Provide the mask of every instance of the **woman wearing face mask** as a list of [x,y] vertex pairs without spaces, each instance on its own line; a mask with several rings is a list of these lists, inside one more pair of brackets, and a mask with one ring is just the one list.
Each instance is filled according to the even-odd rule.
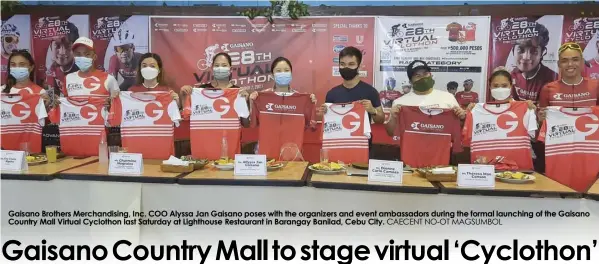
[[[271,71],[273,75],[275,81],[275,85],[273,88],[262,90],[264,91],[287,92],[297,92],[291,88],[290,84],[292,80],[292,67],[291,63],[287,58],[283,57],[277,57],[273,62],[271,66]],[[254,100],[258,97],[259,93],[255,91],[250,95],[250,99]],[[314,94],[311,94],[310,96],[313,103],[316,103],[316,98]]]
[[165,80],[162,61],[159,55],[154,53],[146,53],[141,56],[139,65],[137,65],[137,79],[136,84],[127,90],[131,92],[139,92],[158,91],[169,92],[179,107],[181,106],[178,94],[173,91],[170,87],[166,85]]
[[49,96],[43,88],[34,83],[34,75],[35,63],[30,53],[26,50],[14,50],[8,58],[7,72],[9,73],[3,83],[2,89],[2,93],[19,94],[40,94],[46,104],[48,104]]
[[[489,90],[491,94],[491,98],[487,103],[494,103],[515,102],[512,95],[512,78],[510,73],[503,67],[499,67],[494,70],[489,80]],[[536,109],[536,107],[532,101],[528,100],[527,101],[529,109]],[[468,111],[472,110],[476,104],[472,103],[468,105]]]
[[[181,95],[186,96],[190,94],[193,88],[212,88],[217,89],[240,88],[231,82],[231,72],[232,58],[226,53],[222,52],[217,54],[213,57],[212,68],[213,81],[201,84],[197,84],[192,86],[188,85],[181,87]],[[242,90],[238,93],[243,97],[248,98],[249,95],[247,91]]]

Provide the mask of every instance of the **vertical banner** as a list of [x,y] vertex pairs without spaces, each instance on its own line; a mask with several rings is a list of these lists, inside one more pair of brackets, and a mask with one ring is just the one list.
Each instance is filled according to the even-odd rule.
[[579,44],[583,50],[583,56],[586,62],[585,75],[592,79],[599,79],[599,17],[567,17],[564,19],[563,32],[563,42],[575,42]]
[[105,71],[114,76],[117,80],[122,91],[126,91],[131,86],[135,83],[137,68],[141,55],[148,52],[148,16],[135,15],[133,16],[98,16],[90,15],[91,33],[91,39],[93,40],[97,56],[97,68]]
[[538,17],[513,17],[503,18],[492,17],[492,31],[493,37],[490,61],[491,71],[497,67],[504,66],[511,72],[514,83],[514,97],[518,100],[530,100],[537,103],[540,90],[546,84],[557,79],[558,71],[557,65],[558,49],[561,44],[563,16],[555,15]]
[[74,63],[74,57],[71,49],[73,44],[76,39],[83,36],[89,37],[89,19],[88,15],[73,15],[71,16],[32,16],[31,20],[32,44],[34,57],[37,65],[37,82],[55,89],[59,89],[64,81],[66,74],[79,70]]
[[327,91],[342,82],[338,69],[338,53],[346,46],[355,46],[363,51],[364,56],[360,72],[366,82],[372,83],[374,29],[374,17],[303,18],[299,20],[290,20],[276,19],[274,24],[270,24],[264,19],[257,18],[251,21],[245,18],[161,17],[150,17],[151,35],[151,51],[161,55],[164,63],[166,78],[174,89],[178,89],[182,86],[197,83],[210,82],[212,78],[210,70],[213,56],[220,52],[227,52],[232,58],[232,80],[236,85],[253,90],[260,90],[274,87],[274,82],[271,73],[271,62],[280,55],[288,58],[292,62],[293,74],[292,88],[301,92],[315,93],[321,103]]
[[2,20],[1,36],[2,40],[1,69],[1,81],[3,85],[6,79],[7,71],[8,59],[13,50],[25,49],[31,52],[30,15],[15,15],[6,20]]
[[461,85],[458,90],[463,90],[462,84],[467,80],[473,80],[473,91],[477,92],[480,96],[484,96],[486,89],[487,56],[489,44],[489,27],[490,17],[465,17],[377,17],[377,49],[379,53],[377,57],[379,71],[376,72],[376,86],[379,90],[385,106],[390,108],[393,100],[402,95],[398,91],[403,85],[409,85],[409,80],[406,73],[407,67],[413,60],[424,60],[432,69],[436,89],[446,90],[449,83],[456,82]]

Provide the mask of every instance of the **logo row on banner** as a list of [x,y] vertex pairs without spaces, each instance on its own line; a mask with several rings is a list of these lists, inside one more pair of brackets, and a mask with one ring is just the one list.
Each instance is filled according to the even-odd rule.
[[[264,19],[204,17],[120,16],[108,17],[88,15],[46,16],[15,15],[2,23],[2,78],[6,76],[7,57],[15,49],[31,49],[37,64],[36,81],[50,85],[61,86],[61,79],[73,64],[73,56],[70,47],[76,38],[84,36],[93,39],[97,57],[97,67],[116,76],[123,91],[134,83],[140,56],[150,50],[162,56],[168,84],[176,90],[183,85],[209,81],[212,77],[210,71],[213,56],[220,52],[227,52],[232,58],[232,80],[240,87],[258,90],[272,87],[274,82],[270,74],[271,63],[276,57],[283,56],[291,60],[296,71],[293,87],[299,91],[313,93],[322,101],[327,91],[341,81],[338,66],[338,53],[347,46],[356,46],[364,56],[359,72],[365,81],[374,84],[382,96],[389,91],[400,90],[403,84],[409,84],[405,69],[411,61],[417,59],[426,61],[432,69],[437,89],[445,89],[448,82],[457,82],[460,86],[466,80],[473,80],[475,90],[484,98],[488,73],[501,65],[512,72],[520,97],[535,100],[540,88],[557,77],[557,50],[561,43],[575,41],[583,46],[583,56],[589,65],[594,63],[599,69],[599,17],[566,17],[557,15],[501,18],[481,16],[437,17],[308,17],[297,20],[278,19],[271,25]],[[598,71],[589,73],[590,78],[599,78]],[[519,87],[520,80],[526,85],[535,87]],[[525,81],[534,78],[537,82]]]

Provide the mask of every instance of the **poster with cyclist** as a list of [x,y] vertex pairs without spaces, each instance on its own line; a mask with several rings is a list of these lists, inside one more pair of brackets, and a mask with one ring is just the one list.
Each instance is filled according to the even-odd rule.
[[571,42],[577,43],[583,51],[583,56],[585,60],[585,66],[584,75],[592,79],[599,79],[599,17],[565,17],[564,22],[562,39],[564,43]]
[[125,91],[135,83],[137,67],[141,55],[148,52],[148,16],[95,16],[91,15],[90,20],[91,27],[90,32],[91,38],[94,42],[95,49],[97,54],[96,67],[105,71],[114,76],[119,83],[121,91]]
[[1,78],[3,84],[7,74],[8,59],[13,50],[26,49],[31,51],[30,32],[30,15],[15,15],[6,20],[2,20],[1,33],[2,42],[1,53]]

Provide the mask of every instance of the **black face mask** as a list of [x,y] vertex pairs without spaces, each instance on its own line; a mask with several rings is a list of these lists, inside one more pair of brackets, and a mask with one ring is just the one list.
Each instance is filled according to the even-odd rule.
[[358,74],[358,68],[354,69],[346,67],[344,68],[340,68],[339,71],[342,78],[347,81],[354,79]]

